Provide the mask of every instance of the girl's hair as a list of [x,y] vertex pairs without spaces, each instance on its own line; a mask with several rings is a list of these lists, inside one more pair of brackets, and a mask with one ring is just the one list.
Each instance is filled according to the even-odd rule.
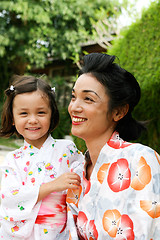
[[13,124],[13,101],[15,97],[19,94],[37,91],[38,90],[42,91],[48,98],[49,100],[51,111],[51,119],[50,126],[48,132],[49,133],[51,133],[57,126],[59,122],[59,113],[55,99],[55,95],[49,84],[44,81],[43,79],[34,77],[35,76],[14,76],[11,83],[11,86],[5,90],[5,93],[7,97],[3,107],[1,124],[0,137],[9,137],[15,134],[18,136],[20,136],[15,127]]
[[134,108],[138,103],[140,99],[141,93],[140,87],[137,81],[133,75],[124,69],[119,66],[118,64],[114,63],[116,57],[111,55],[100,53],[90,53],[92,54],[85,55],[82,68],[79,73],[79,76],[84,73],[90,73],[105,87],[106,93],[110,98],[109,106],[109,110],[111,113],[113,109],[123,106],[127,104],[129,105],[129,110],[127,114],[120,120],[118,122],[115,130],[119,132],[120,137],[127,141],[133,140],[137,139],[140,135],[142,131],[146,129],[143,123],[139,122],[132,118],[132,112]]

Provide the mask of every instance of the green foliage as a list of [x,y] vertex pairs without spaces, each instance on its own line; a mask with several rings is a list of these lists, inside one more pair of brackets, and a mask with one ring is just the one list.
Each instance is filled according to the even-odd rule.
[[12,149],[17,148],[18,148],[22,145],[20,144],[19,144],[18,140],[16,138],[12,137],[8,139],[4,138],[0,138],[0,145],[3,146],[7,146],[7,148],[14,148]]
[[84,140],[79,138],[75,136],[72,136],[74,141],[74,142],[79,150],[84,154],[86,152],[87,148]]
[[12,74],[23,74],[25,73],[34,67],[39,67],[43,68],[46,64],[51,63],[55,59],[64,59],[71,58],[77,61],[77,57],[81,51],[81,44],[93,39],[93,30],[92,21],[96,22],[98,19],[97,11],[101,10],[106,13],[108,18],[110,17],[114,18],[115,11],[113,7],[118,5],[118,1],[105,0],[81,0],[77,1],[73,0],[31,0],[24,0],[26,1],[18,0],[0,0],[0,68],[1,72],[0,79],[0,94],[8,85],[8,81]]
[[60,139],[64,138],[65,135],[69,135],[70,133],[70,117],[67,109],[65,108],[61,108],[60,110],[59,108],[60,116],[60,121],[58,127],[53,131],[52,135],[55,139],[58,138],[56,139]]
[[159,151],[160,141],[160,119],[159,121],[160,111],[159,109],[160,103],[160,46],[159,42],[160,38],[160,1],[156,1],[150,4],[150,8],[143,13],[141,19],[138,20],[127,29],[123,31],[119,39],[114,41],[113,46],[107,53],[115,55],[119,58],[120,65],[132,73],[136,78],[141,86],[142,94],[141,99],[139,105],[135,108],[134,115],[136,119],[141,120],[149,120],[148,129],[148,134],[143,135],[140,140],[142,143],[146,144]]
[[32,1],[28,0],[24,1],[21,0],[7,1],[2,0],[0,6],[0,56],[10,55],[10,60],[14,60],[16,57],[23,62],[27,62],[28,67],[33,64],[43,67],[45,63],[47,63],[51,57],[65,59],[70,57],[74,53],[80,52],[80,44],[92,39],[92,28],[91,19],[96,20],[98,16],[96,14],[97,9],[110,9],[110,15],[113,15],[113,5],[110,0],[104,1],[100,0],[98,1],[82,0],[76,1],[72,0],[70,1],[58,0],[54,1],[48,0],[42,1],[44,0]]

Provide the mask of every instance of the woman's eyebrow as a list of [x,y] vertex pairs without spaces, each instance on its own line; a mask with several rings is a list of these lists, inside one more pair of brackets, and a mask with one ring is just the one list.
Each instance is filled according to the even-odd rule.
[[83,90],[83,92],[87,92],[85,93],[92,92],[93,93],[100,98],[100,97],[95,91],[91,90]]
[[[92,92],[93,93],[100,98],[100,97],[95,91],[91,90],[82,90],[82,92],[87,93]],[[73,87],[72,92],[75,92],[74,88]]]

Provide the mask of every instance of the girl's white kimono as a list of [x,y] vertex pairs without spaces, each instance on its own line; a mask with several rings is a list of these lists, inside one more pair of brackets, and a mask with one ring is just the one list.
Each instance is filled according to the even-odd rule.
[[[137,143],[133,144],[126,142],[119,138],[119,134],[115,132],[111,138],[102,149],[89,180],[85,178],[86,175],[84,170],[84,195],[83,199],[79,201],[79,212],[77,220],[77,228],[79,233],[80,239],[91,240],[109,240],[113,239],[118,240],[160,240],[160,157],[155,151],[150,148]],[[73,236],[72,239],[76,239]]]
[[77,149],[73,142],[69,140],[54,140],[50,135],[40,149],[38,149],[24,141],[24,146],[8,154],[2,167],[1,202],[0,216],[1,220],[0,239],[7,240],[12,239],[17,240],[19,239],[24,240],[48,240],[61,239],[63,240],[68,239],[68,226],[66,227],[67,216],[66,197],[67,191],[59,192],[54,192],[40,202],[36,204],[39,192],[40,185],[53,180],[65,172],[73,171],[82,176],[82,167],[83,156]]

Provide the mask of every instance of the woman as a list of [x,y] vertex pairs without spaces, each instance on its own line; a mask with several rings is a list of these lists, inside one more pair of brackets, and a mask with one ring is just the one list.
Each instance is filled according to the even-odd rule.
[[79,212],[77,220],[77,224],[78,234],[80,239],[93,239],[104,240],[102,239],[130,240],[134,239],[139,240],[160,240],[160,157],[155,151],[148,147],[137,143],[129,143],[128,141],[137,139],[144,128],[143,124],[137,121],[132,118],[132,112],[134,108],[138,103],[140,99],[140,88],[138,83],[132,74],[121,68],[118,64],[114,63],[115,57],[106,54],[96,53],[92,53],[84,57],[84,64],[81,70],[72,92],[72,98],[68,108],[72,121],[72,134],[85,140],[87,148],[86,156],[86,162],[84,168],[84,194],[83,198],[79,203]]

